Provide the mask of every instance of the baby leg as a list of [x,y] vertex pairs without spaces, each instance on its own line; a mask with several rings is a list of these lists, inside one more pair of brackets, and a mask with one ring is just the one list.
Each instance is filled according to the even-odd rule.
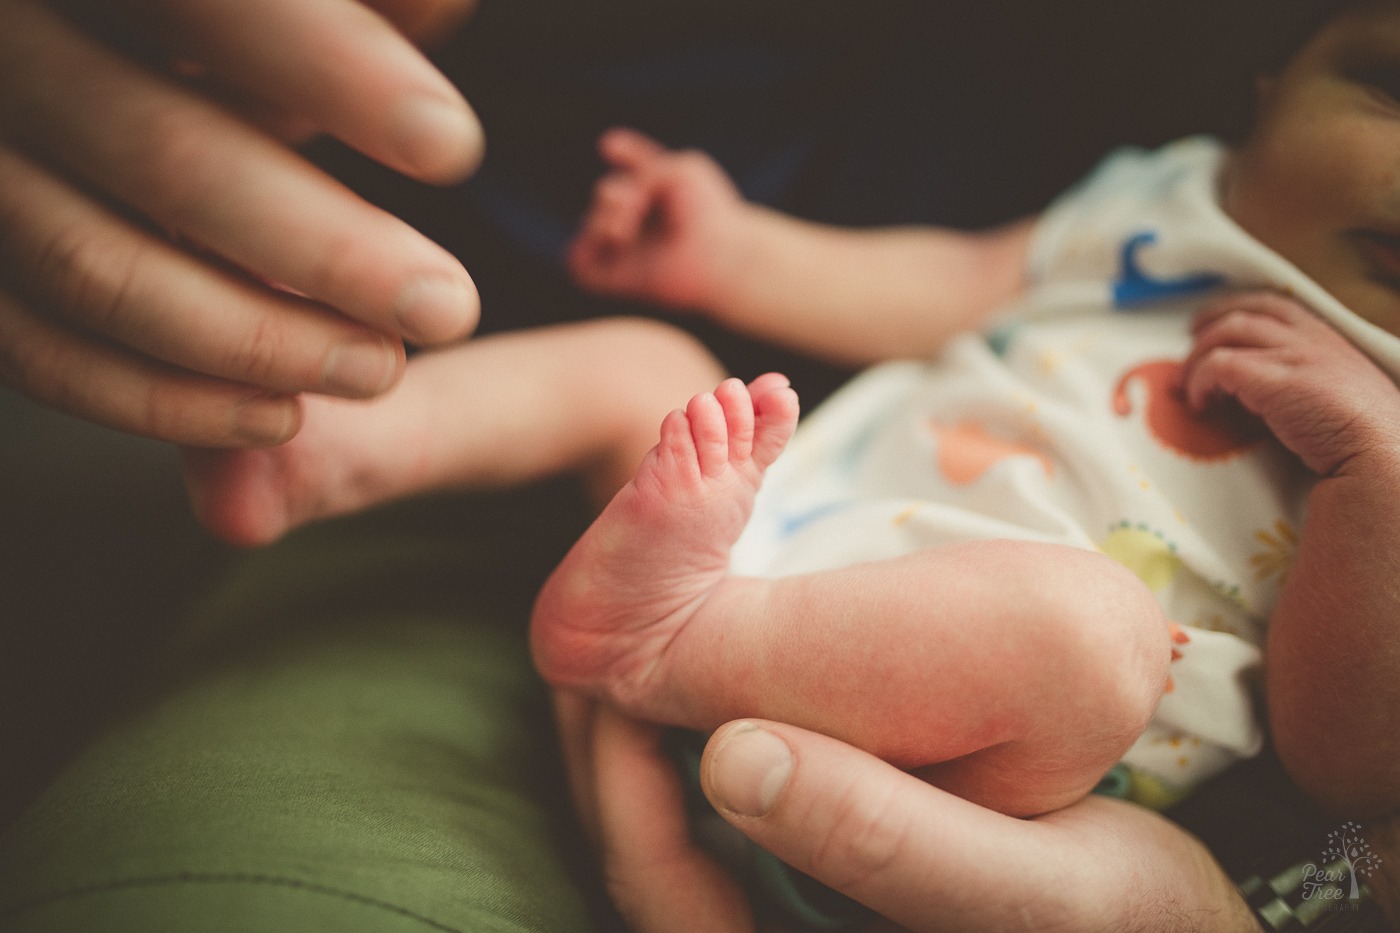
[[638,319],[614,319],[495,335],[411,358],[402,382],[384,396],[364,401],[304,396],[302,430],[289,442],[275,448],[233,451],[185,450],[186,481],[196,513],[213,532],[240,545],[263,544],[308,521],[341,514],[409,495],[450,488],[492,488],[531,481],[568,471],[581,471],[603,501],[625,482],[653,441],[655,422],[670,408],[723,376],[720,367],[700,344],[674,328]]
[[532,635],[537,665],[551,682],[605,697],[640,717],[704,730],[747,715],[779,720],[831,734],[890,760],[978,803],[1021,816],[1056,809],[1085,794],[1143,730],[1163,690],[1171,651],[1166,623],[1150,592],[1126,570],[1101,555],[1066,547],[1011,541],[978,542],[921,551],[896,560],[768,581],[728,576],[729,550],[747,520],[755,489],[796,419],[795,399],[781,383],[759,381],[747,394],[733,381],[667,418],[659,445],[551,577],[537,602]]

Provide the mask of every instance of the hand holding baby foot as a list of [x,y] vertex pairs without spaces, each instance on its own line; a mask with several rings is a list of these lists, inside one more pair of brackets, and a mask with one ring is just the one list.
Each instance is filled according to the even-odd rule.
[[551,683],[605,696],[629,710],[644,699],[663,654],[701,603],[727,576],[730,550],[747,523],[763,476],[791,437],[798,416],[798,400],[784,376],[769,373],[747,386],[736,379],[725,380],[714,392],[693,397],[685,410],[672,412],[662,424],[660,442],[647,455],[634,478],[614,498],[545,584],[535,608],[531,632],[536,664]]
[[739,257],[734,232],[745,204],[734,185],[712,158],[698,151],[671,151],[635,130],[616,129],[602,135],[598,148],[613,169],[596,184],[592,203],[569,255],[569,266],[580,285],[593,290],[683,308],[704,308],[714,303],[712,297]]
[[0,382],[40,402],[122,431],[202,447],[262,447],[288,440],[299,428],[298,392],[357,398],[376,396],[397,382],[404,369],[403,339],[422,344],[454,343],[474,327],[479,306],[475,288],[460,261],[400,220],[363,199],[282,143],[300,131],[323,130],[378,161],[424,181],[455,182],[470,173],[482,155],[481,127],[459,92],[395,27],[428,36],[469,12],[465,0],[263,0],[222,4],[194,0],[8,0],[0,4],[0,332]]
[[1233,397],[1246,409],[1262,418],[1276,437],[1314,471],[1325,477],[1345,471],[1354,458],[1379,450],[1400,450],[1400,391],[1370,359],[1332,327],[1293,300],[1270,291],[1231,295],[1205,307],[1194,323],[1195,346],[1185,362],[1182,384],[1190,404],[1200,410],[1222,396]]

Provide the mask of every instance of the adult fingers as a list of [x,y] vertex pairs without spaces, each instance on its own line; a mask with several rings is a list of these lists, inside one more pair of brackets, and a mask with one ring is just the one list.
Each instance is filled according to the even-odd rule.
[[594,722],[597,702],[582,694],[565,690],[554,690],[552,696],[555,720],[568,782],[576,814],[589,837],[596,843],[598,836],[596,785],[593,773],[593,744]]
[[15,387],[41,402],[118,430],[201,447],[268,446],[293,437],[300,424],[300,407],[296,398],[262,393],[247,386],[206,378],[136,357],[52,324],[28,311],[17,299],[0,288],[0,383]]
[[431,45],[444,38],[460,26],[474,14],[479,5],[479,0],[361,0],[389,20],[405,35],[416,43]]
[[[276,292],[198,260],[164,240],[127,223],[21,157],[0,149],[0,212],[10,230],[0,241],[0,273],[8,286],[73,328],[108,338],[113,344],[201,373],[285,393],[310,391],[355,397],[375,396],[396,381],[404,366],[400,343],[302,299]],[[26,390],[43,395],[43,386],[26,386]],[[274,324],[264,320],[270,309],[276,315]]]
[[[129,0],[120,6],[125,21],[134,16],[150,34],[138,38],[177,61],[187,63],[214,80],[301,117],[380,162],[425,181],[460,181],[480,162],[483,134],[474,113],[453,86],[383,14],[356,0]],[[435,28],[463,12],[440,0],[386,0],[385,10],[417,29]],[[115,20],[112,0],[82,0],[76,5],[129,34],[133,28]]]
[[[197,94],[157,77],[77,32],[70,24],[31,0],[14,0],[4,5],[0,47],[0,135],[153,221],[266,280],[278,282],[378,329],[424,344],[462,337],[475,323],[478,306],[474,287],[462,266],[449,254],[395,218],[371,206],[285,148]],[[322,7],[331,0],[300,0],[287,8]],[[293,46],[303,60],[317,57]],[[267,25],[246,11],[250,22]]]
[[772,722],[742,721],[720,729],[711,740],[701,767],[705,792],[728,821],[783,860],[912,930],[1112,929],[1143,910],[1185,908],[1228,919],[1242,906],[1219,870],[1195,841],[1150,812],[1115,801],[1092,799],[1040,820],[1020,820],[973,805],[923,782],[863,752],[826,737]]
[[691,841],[680,781],[673,762],[661,750],[659,728],[632,720],[608,707],[596,709],[592,771],[596,781],[596,809],[605,876],[610,895],[631,929],[640,933],[668,933],[679,929],[699,933],[742,933],[753,928],[753,919],[738,883]]
[[609,893],[636,933],[666,933],[678,929],[740,933],[752,925],[738,885],[691,844],[675,765],[660,750],[657,728],[629,719],[583,695],[563,690],[554,692],[554,708],[570,786],[580,820],[599,849]]
[[[132,36],[126,17],[109,3],[85,2],[85,19],[98,21],[108,35],[126,35],[128,42],[163,64],[186,83],[274,137],[291,144],[301,144],[326,128],[308,115],[291,109],[296,103],[287,99],[282,87],[276,87],[276,100],[267,100],[245,86],[258,83],[243,80],[238,88],[211,72],[209,67],[181,52],[150,52],[151,37]],[[477,10],[479,0],[360,0],[364,5],[379,13],[410,41],[423,46],[436,45],[460,28]],[[463,127],[449,120],[443,136],[423,139],[417,149],[447,153],[449,166],[439,171],[431,165],[415,165],[412,159],[398,166],[403,172],[430,180],[453,180],[470,172],[465,167],[451,165],[464,159],[468,167],[479,162],[483,147],[479,123],[468,104],[465,141],[468,149],[460,148]],[[360,148],[377,152],[373,136]],[[450,110],[461,106],[454,92]],[[380,154],[383,161],[391,161],[393,156]],[[73,0],[69,0],[69,8],[81,6]],[[421,74],[421,62],[414,68]]]

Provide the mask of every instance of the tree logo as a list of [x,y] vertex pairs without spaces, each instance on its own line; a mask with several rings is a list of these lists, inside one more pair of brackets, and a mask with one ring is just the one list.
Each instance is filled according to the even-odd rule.
[[1302,898],[1306,900],[1340,901],[1345,897],[1354,904],[1361,896],[1361,881],[1371,875],[1381,863],[1380,855],[1373,852],[1358,823],[1348,821],[1328,834],[1328,843],[1322,854],[1327,863],[1320,867],[1311,863],[1303,866]]

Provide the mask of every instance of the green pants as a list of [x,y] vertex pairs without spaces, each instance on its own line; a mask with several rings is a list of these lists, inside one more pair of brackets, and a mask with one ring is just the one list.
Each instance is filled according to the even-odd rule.
[[[7,933],[318,933],[397,933],[401,931],[593,931],[613,925],[570,811],[544,689],[530,667],[524,634],[531,596],[586,521],[569,491],[554,487],[487,499],[430,500],[307,530],[242,562],[207,601],[139,696],[115,711],[106,729],[0,838],[0,931]],[[1300,799],[1271,759],[1260,759],[1195,794],[1173,814],[1205,839],[1233,873],[1254,871],[1259,854],[1321,844],[1331,823]]]
[[156,931],[567,931],[595,928],[585,856],[571,819],[544,691],[530,668],[524,635],[530,592],[578,526],[564,496],[544,492],[479,503],[430,502],[309,530],[245,560],[211,599],[145,689],[0,840],[0,928],[10,933]]

